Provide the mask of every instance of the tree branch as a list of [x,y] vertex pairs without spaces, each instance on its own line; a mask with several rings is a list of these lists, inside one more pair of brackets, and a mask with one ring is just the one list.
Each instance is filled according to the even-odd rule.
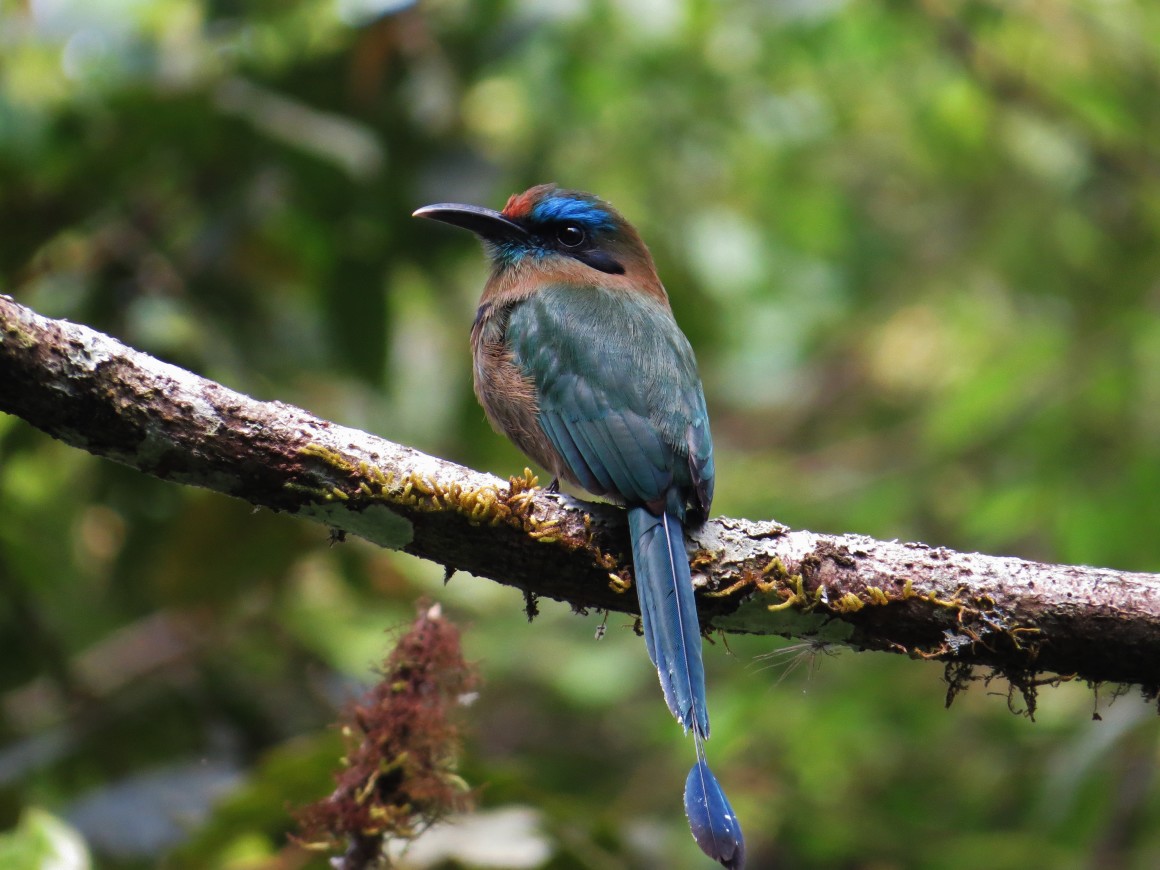
[[[637,612],[623,510],[536,489],[530,474],[504,481],[322,419],[282,402],[261,402],[146,355],[87,327],[41,316],[0,295],[0,410],[19,416],[57,439],[166,480],[215,490],[273,510],[293,513],[367,540],[525,590],[531,615],[536,595],[566,601],[579,611],[590,608]],[[724,631],[794,636],[945,661],[953,692],[978,664],[1002,673],[1032,701],[1040,672],[1141,685],[1152,696],[1160,689],[1160,576],[1045,564],[847,535],[830,536],[791,530],[774,522],[717,518],[690,532],[690,552],[704,626]]]

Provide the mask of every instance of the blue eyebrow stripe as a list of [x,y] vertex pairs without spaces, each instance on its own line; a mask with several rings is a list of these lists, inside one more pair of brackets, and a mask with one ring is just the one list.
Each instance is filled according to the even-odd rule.
[[574,221],[594,230],[611,230],[615,228],[614,222],[608,211],[594,203],[567,197],[550,197],[538,203],[533,209],[531,216],[534,221],[539,222]]

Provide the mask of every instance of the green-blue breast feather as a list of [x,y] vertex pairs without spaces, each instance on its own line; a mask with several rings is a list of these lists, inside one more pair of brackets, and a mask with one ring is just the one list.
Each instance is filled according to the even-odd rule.
[[706,514],[712,497],[713,473],[712,445],[705,404],[693,352],[665,306],[648,296],[627,296],[612,290],[556,285],[546,287],[514,307],[508,324],[507,339],[516,363],[536,384],[542,427],[574,475],[590,491],[617,496],[632,504],[661,504],[676,517],[683,520],[687,500]]

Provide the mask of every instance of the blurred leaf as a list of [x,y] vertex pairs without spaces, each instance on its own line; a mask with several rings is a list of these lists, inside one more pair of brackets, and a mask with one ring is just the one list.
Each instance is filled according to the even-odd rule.
[[92,865],[84,840],[74,830],[59,819],[41,809],[29,807],[22,813],[18,826],[13,830],[0,834],[0,865],[13,870],[88,870]]

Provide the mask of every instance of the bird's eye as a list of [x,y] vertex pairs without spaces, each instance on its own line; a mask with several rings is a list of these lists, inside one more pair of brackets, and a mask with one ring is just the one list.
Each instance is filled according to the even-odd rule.
[[565,248],[576,248],[582,245],[586,239],[586,234],[582,228],[574,224],[565,224],[558,229],[557,234],[557,239]]

